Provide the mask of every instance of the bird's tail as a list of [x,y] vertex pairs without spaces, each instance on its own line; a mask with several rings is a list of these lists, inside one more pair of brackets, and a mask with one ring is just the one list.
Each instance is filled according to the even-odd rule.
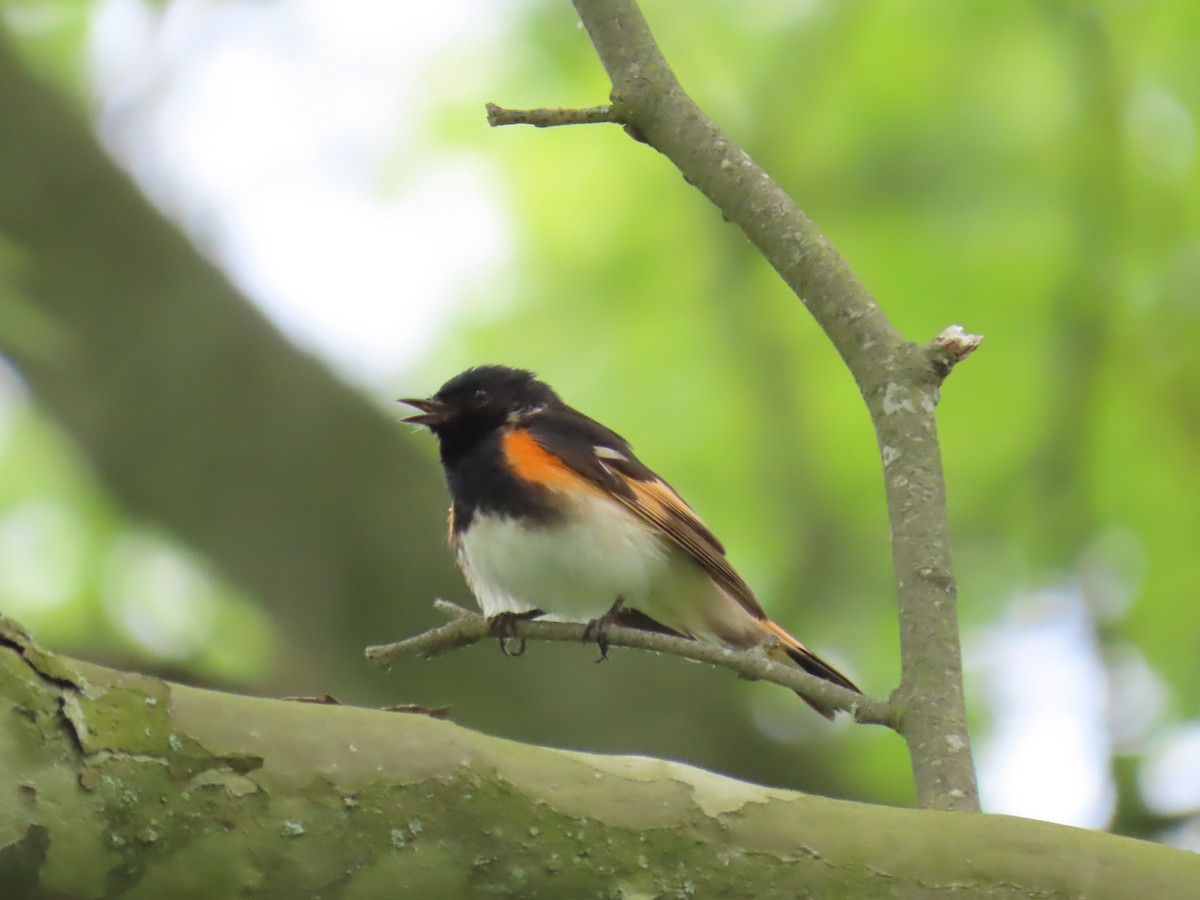
[[[730,614],[710,617],[703,629],[685,630],[664,625],[636,609],[621,608],[614,619],[614,624],[694,639],[698,637],[719,642],[731,647],[746,649],[773,638],[779,643],[771,655],[777,661],[795,666],[817,677],[860,694],[861,690],[848,678],[805,646],[779,625],[769,618],[755,616],[722,590],[721,595],[727,602],[718,608]],[[827,719],[834,719],[835,710],[801,693],[796,692],[806,703]]]
[[[782,659],[817,677],[860,694],[863,692],[848,678],[831,665],[811,651],[774,621],[765,618],[761,623],[770,634],[778,639]],[[835,710],[801,693],[796,692],[809,706],[828,719],[833,719]]]

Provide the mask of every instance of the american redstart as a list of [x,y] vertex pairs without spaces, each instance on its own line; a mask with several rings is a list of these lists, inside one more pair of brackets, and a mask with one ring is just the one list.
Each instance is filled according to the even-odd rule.
[[[564,403],[556,392],[529,371],[493,365],[471,368],[446,382],[431,398],[400,401],[421,411],[403,421],[427,427],[436,435],[452,502],[450,538],[463,572],[486,617],[547,615],[563,620],[591,622],[603,647],[603,628],[612,622],[633,623],[742,650],[769,641],[772,655],[832,683],[860,692],[851,681],[772,621],[728,560],[723,545],[667,482],[638,460],[623,437]],[[833,710],[801,694],[809,705],[831,719]]]

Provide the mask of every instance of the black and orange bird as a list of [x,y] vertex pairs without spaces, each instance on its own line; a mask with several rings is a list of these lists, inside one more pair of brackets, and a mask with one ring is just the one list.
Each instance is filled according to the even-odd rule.
[[[602,647],[604,626],[632,615],[661,630],[742,650],[767,642],[772,655],[818,677],[858,693],[858,687],[769,618],[751,590],[727,560],[723,545],[672,487],[637,458],[624,438],[563,402],[555,391],[529,371],[488,364],[467,370],[446,382],[431,398],[401,400],[420,412],[403,420],[430,429],[437,438],[451,500],[451,541],[467,581],[487,618],[543,615],[597,626]],[[831,719],[834,711],[804,696],[811,707]]]

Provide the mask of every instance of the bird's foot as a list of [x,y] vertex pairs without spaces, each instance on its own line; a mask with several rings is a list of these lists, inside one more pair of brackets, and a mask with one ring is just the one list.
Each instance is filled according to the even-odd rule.
[[608,659],[608,649],[607,630],[620,616],[624,603],[624,598],[619,596],[609,610],[600,617],[589,620],[584,630],[581,640],[585,642],[595,640],[600,650],[600,657],[596,660],[597,664]]
[[518,621],[530,620],[545,614],[539,608],[521,612],[513,612],[509,611],[498,613],[488,619],[491,634],[497,637],[502,651],[508,657],[518,657],[523,655],[526,649],[526,641],[523,637],[518,639],[516,649],[511,649],[510,644],[516,636],[516,625]]

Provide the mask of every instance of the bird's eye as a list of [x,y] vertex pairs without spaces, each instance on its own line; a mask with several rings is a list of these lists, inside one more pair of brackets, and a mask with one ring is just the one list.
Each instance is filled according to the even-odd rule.
[[478,408],[486,405],[488,398],[487,390],[479,389],[472,394],[471,401],[472,405]]

